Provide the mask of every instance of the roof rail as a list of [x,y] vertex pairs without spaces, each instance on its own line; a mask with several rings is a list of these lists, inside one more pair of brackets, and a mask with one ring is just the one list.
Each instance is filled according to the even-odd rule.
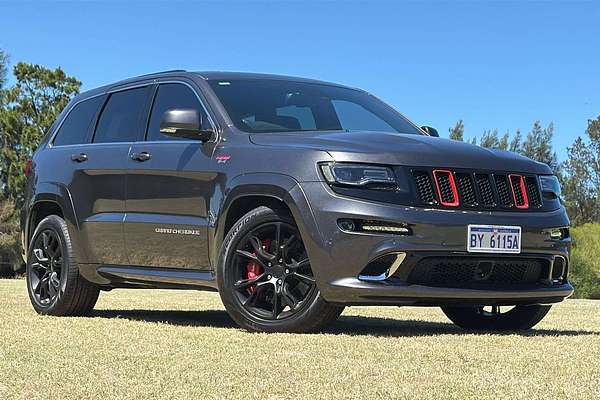
[[158,72],[149,73],[137,76],[134,78],[137,78],[154,75],[166,73],[181,72],[187,72],[187,70],[181,69],[172,69],[174,70],[156,71]]

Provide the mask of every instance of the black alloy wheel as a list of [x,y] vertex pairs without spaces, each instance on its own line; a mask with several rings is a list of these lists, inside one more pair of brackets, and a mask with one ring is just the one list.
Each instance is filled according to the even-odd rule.
[[61,239],[56,232],[50,229],[44,229],[37,237],[33,245],[33,249],[32,254],[34,258],[31,263],[31,267],[29,270],[29,278],[33,300],[41,307],[47,307],[56,301],[61,289],[61,286],[64,281],[63,254],[63,247]]
[[75,260],[69,234],[66,223],[60,216],[50,215],[42,220],[37,226],[30,242],[27,259],[26,273],[28,294],[33,308],[40,314],[60,316],[88,315],[94,307],[99,295],[99,289],[81,276],[78,265]]
[[255,209],[240,218],[229,231],[222,245],[217,273],[220,296],[228,313],[237,324],[250,331],[280,332],[305,332],[316,331],[336,319],[343,310],[343,306],[329,303],[322,297],[301,235],[292,217],[285,211],[271,209],[263,206]]
[[236,249],[236,257],[235,268],[238,279],[233,285],[236,290],[237,299],[248,312],[259,318],[274,320],[287,318],[301,310],[306,300],[316,288],[315,279],[310,267],[310,263],[297,230],[294,226],[284,222],[277,221],[264,223],[256,227],[245,236],[239,243]]

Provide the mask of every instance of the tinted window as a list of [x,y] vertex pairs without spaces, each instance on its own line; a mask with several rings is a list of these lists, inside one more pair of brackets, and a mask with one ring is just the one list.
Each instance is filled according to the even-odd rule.
[[381,118],[369,111],[359,104],[353,102],[342,100],[331,100],[337,116],[343,129],[352,131],[353,130],[366,130],[375,131],[394,132],[394,128],[393,128]]
[[195,109],[203,115],[203,121],[206,121],[205,113],[198,99],[193,91],[188,87],[182,84],[163,84],[159,86],[152,109],[150,121],[148,127],[147,140],[151,141],[162,140],[176,140],[179,138],[163,135],[160,131],[160,123],[164,113],[170,109]]
[[65,145],[80,144],[87,141],[88,130],[91,122],[95,115],[101,102],[102,98],[99,96],[79,103],[70,111],[60,128],[53,142],[54,145]]
[[423,134],[416,127],[389,106],[364,91],[324,84],[292,81],[277,79],[240,79],[238,80],[211,80],[209,84],[223,105],[236,127],[247,132],[281,132],[327,130],[351,131],[358,130],[382,131],[415,134]]
[[280,107],[276,109],[276,115],[280,117],[287,117],[290,121],[294,120],[298,125],[297,129],[304,130],[316,130],[316,125],[313,114],[311,108],[307,107],[301,107],[293,105],[294,106],[290,106]]
[[94,143],[113,142],[120,142],[135,141],[138,137],[140,123],[145,104],[148,87],[142,87],[113,93],[110,96],[99,119],[94,138]]

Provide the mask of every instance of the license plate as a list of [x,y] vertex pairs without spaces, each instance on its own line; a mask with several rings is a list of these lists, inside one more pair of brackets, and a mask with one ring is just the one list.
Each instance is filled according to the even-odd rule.
[[492,253],[508,253],[515,254],[521,252],[521,227],[515,226],[476,225],[469,225],[467,239],[467,252]]

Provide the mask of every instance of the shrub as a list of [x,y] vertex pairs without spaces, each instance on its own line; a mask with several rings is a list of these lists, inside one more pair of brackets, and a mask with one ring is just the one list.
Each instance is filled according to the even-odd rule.
[[19,226],[16,209],[14,203],[9,200],[0,200],[0,275],[12,275],[14,272],[14,266],[21,263],[20,255],[19,234]]
[[589,298],[600,299],[600,224],[593,224],[589,223],[571,229],[571,233],[573,238],[573,248],[571,256],[570,269],[570,279],[575,287],[575,297],[580,298]]

